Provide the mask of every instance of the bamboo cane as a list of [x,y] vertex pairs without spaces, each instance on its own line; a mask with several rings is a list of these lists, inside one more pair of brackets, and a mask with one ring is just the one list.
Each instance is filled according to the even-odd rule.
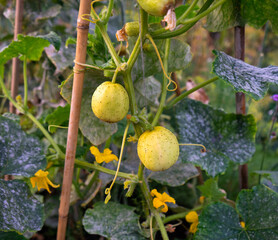
[[[19,63],[20,63],[18,58],[13,58],[12,63],[12,72],[11,91],[11,95],[14,100],[18,92],[19,74]],[[19,33],[21,33],[22,29],[23,8],[24,4],[23,5],[23,0],[16,0],[16,7],[14,33],[14,40],[16,40]],[[9,106],[9,111],[14,114],[16,109],[11,102]]]
[[[70,199],[70,195],[72,182],[77,141],[80,113],[82,94],[84,75],[84,67],[81,66],[75,63],[75,68],[71,101],[71,106],[69,123],[67,143],[65,162],[64,170],[64,174],[61,197],[59,211],[59,218],[57,234],[57,240],[64,240],[66,235],[66,231],[67,221],[69,209]],[[87,42],[89,27],[89,22],[81,19],[82,15],[90,13],[90,0],[81,0],[80,3],[79,14],[77,22],[77,37],[76,52],[76,56],[75,61],[81,63],[85,63],[86,57]]]
[[[12,63],[12,72],[11,91],[11,95],[14,100],[18,92],[19,72],[19,64],[20,62],[18,58],[13,58]],[[19,33],[21,33],[22,27],[23,7],[23,0],[16,0],[16,12],[15,17],[14,36],[14,40],[16,40]],[[9,106],[9,110],[11,113],[15,113],[16,111],[16,109],[10,101]],[[14,179],[13,178],[13,176],[11,175],[5,175],[4,178],[6,181]]]
[[[234,40],[235,58],[242,59],[240,60],[244,61],[245,55],[245,27],[238,26],[234,28]],[[248,166],[249,165],[245,164],[239,166],[239,173],[240,189],[247,189],[248,187]],[[245,94],[241,92],[237,92],[239,93],[236,93],[236,113],[239,114],[246,114]]]

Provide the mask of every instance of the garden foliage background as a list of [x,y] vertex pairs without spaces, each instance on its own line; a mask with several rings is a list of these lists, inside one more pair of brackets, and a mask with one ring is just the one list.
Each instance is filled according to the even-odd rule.
[[[151,172],[145,168],[144,174],[150,190],[155,188],[160,192],[166,192],[176,200],[176,204],[169,204],[169,212],[160,215],[171,239],[278,239],[278,207],[277,123],[278,99],[274,98],[278,91],[278,44],[277,27],[278,1],[247,1],[245,36],[245,64],[234,58],[234,26],[239,24],[233,11],[233,1],[227,0],[226,4],[198,22],[186,33],[171,39],[167,71],[179,82],[179,89],[183,92],[216,76],[222,79],[211,83],[174,106],[170,106],[177,93],[167,92],[168,107],[161,116],[159,123],[176,134],[180,143],[199,143],[205,145],[208,151],[202,154],[197,147],[181,147],[180,158],[174,166],[164,172]],[[79,2],[74,0],[24,1],[24,8],[21,43],[12,45],[15,1],[0,0],[0,43],[0,74],[9,90],[11,82],[11,58],[20,55],[26,57],[28,82],[28,114],[9,114],[7,94],[2,85],[0,103],[0,190],[0,239],[55,239],[57,230],[59,201],[61,188],[51,188],[51,195],[45,190],[38,191],[31,186],[30,178],[40,169],[47,169],[49,179],[56,184],[62,184],[63,172],[63,160],[55,155],[55,150],[30,115],[34,116],[46,130],[64,154],[66,147],[72,85],[72,74],[75,56],[76,30]],[[111,192],[112,197],[108,205],[104,204],[106,186],[113,180],[113,176],[79,163],[75,168],[70,200],[71,204],[68,223],[67,239],[99,239],[103,236],[109,239],[147,239],[153,234],[155,239],[162,239],[157,223],[149,212],[147,204],[139,187],[135,187],[131,197],[127,197],[123,186],[125,175],[118,178]],[[86,70],[76,157],[83,162],[94,163],[94,157],[90,152],[90,147],[95,144],[101,151],[108,146],[118,157],[127,119],[111,124],[102,122],[94,116],[91,110],[91,96],[98,85],[102,83],[115,67],[104,41],[99,31],[91,23],[87,49],[87,63],[97,66],[105,71]],[[145,116],[149,123],[153,120],[159,105],[163,79],[163,74],[154,49],[150,42],[146,41],[132,71],[132,76],[138,108],[147,110]],[[107,31],[122,59],[127,60],[137,39],[129,37],[129,47],[120,46],[114,34],[127,22],[137,21],[139,17],[139,7],[135,1],[115,0],[113,13],[107,26]],[[136,144],[127,141],[120,171],[135,176],[140,162],[136,150]],[[246,116],[235,115],[235,90],[246,92]],[[238,165],[248,163],[248,183],[250,190],[239,190]],[[192,209],[199,213],[199,225],[196,234],[189,233],[190,223],[184,217]],[[19,108],[23,106],[24,86],[23,65],[21,63],[18,94],[23,97],[15,98]],[[160,55],[164,56],[165,40],[156,40]],[[161,19],[149,16],[149,23],[157,28]],[[107,4],[107,0],[94,5],[98,13]],[[204,1],[199,2],[188,17],[194,17]],[[117,162],[101,165],[111,170],[116,170]],[[251,2],[258,4],[257,12],[252,12]],[[13,175],[14,180],[4,181],[4,175]],[[135,135],[134,128],[129,128],[128,135]],[[194,1],[184,1],[187,8]],[[199,201],[202,195],[206,201]],[[184,11],[183,5],[178,11]],[[244,87],[241,81],[247,82]]]

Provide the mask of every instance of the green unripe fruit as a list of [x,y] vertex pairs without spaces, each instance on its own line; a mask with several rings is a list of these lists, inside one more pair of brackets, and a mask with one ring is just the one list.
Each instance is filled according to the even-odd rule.
[[138,141],[137,151],[140,159],[143,164],[147,168],[152,171],[161,171],[165,170],[169,168],[178,160],[179,154],[179,144],[176,137],[172,132],[165,128],[160,126],[156,126],[153,130],[149,131],[145,131],[140,137]]
[[127,36],[138,36],[139,34],[139,22],[129,22],[124,25],[124,30]]
[[127,115],[129,108],[129,98],[127,93],[124,87],[118,83],[114,83],[107,81],[99,85],[95,91],[92,97],[92,101],[91,103],[92,109],[95,115],[100,119],[106,122],[112,123],[117,122],[123,119]]
[[137,0],[140,6],[148,13],[154,16],[159,16],[161,17],[166,15],[168,10],[174,6],[175,2],[175,0]]

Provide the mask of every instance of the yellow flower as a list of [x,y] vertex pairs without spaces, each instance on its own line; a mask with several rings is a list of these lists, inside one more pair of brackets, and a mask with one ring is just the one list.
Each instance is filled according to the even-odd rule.
[[204,196],[200,196],[199,200],[201,204],[203,204],[205,200],[205,197]]
[[151,196],[156,197],[153,200],[153,206],[158,209],[159,208],[162,206],[164,207],[160,210],[165,213],[168,211],[168,207],[165,202],[171,202],[175,204],[176,203],[174,198],[170,197],[167,193],[164,192],[163,194],[158,193],[156,189],[153,189],[151,192]]
[[241,221],[240,224],[242,228],[245,228],[245,222]]
[[102,153],[99,151],[97,147],[93,146],[90,149],[91,153],[95,156],[96,162],[100,164],[100,163],[104,162],[108,163],[114,160],[118,161],[118,157],[116,155],[112,154],[112,151],[108,148],[104,149],[104,152]]
[[57,188],[61,185],[56,185],[51,182],[48,178],[47,176],[49,173],[48,171],[44,171],[40,170],[36,172],[34,177],[31,177],[30,179],[33,189],[37,185],[38,190],[39,192],[41,188],[46,189],[50,194],[51,192],[51,190],[50,192],[48,184],[49,185],[55,188]]
[[186,216],[186,218],[185,216],[187,222],[192,223],[190,227],[189,232],[193,233],[194,234],[197,230],[197,226],[199,222],[198,221],[198,215],[196,211],[193,211],[189,212]]
[[193,222],[190,227],[189,229],[189,233],[190,232],[194,234],[197,230],[198,222]]

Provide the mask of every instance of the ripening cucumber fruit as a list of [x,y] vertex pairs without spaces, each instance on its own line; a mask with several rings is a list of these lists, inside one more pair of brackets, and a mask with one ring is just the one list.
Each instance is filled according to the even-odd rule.
[[107,80],[97,87],[92,97],[91,106],[93,111],[96,116],[103,121],[111,123],[117,122],[123,119],[127,115],[129,108],[129,98],[128,94],[123,86],[117,83],[113,83]]
[[149,131],[149,130],[145,131],[139,138],[137,148],[138,155],[141,161],[145,167],[152,171],[161,171],[165,170],[169,168],[178,160],[179,154],[179,145],[178,141],[176,137],[172,132],[165,128],[160,126],[156,126],[153,130]]
[[148,13],[154,16],[161,16],[159,17],[165,16],[170,8],[174,8],[173,7],[175,3],[175,0],[137,0],[140,6]]

